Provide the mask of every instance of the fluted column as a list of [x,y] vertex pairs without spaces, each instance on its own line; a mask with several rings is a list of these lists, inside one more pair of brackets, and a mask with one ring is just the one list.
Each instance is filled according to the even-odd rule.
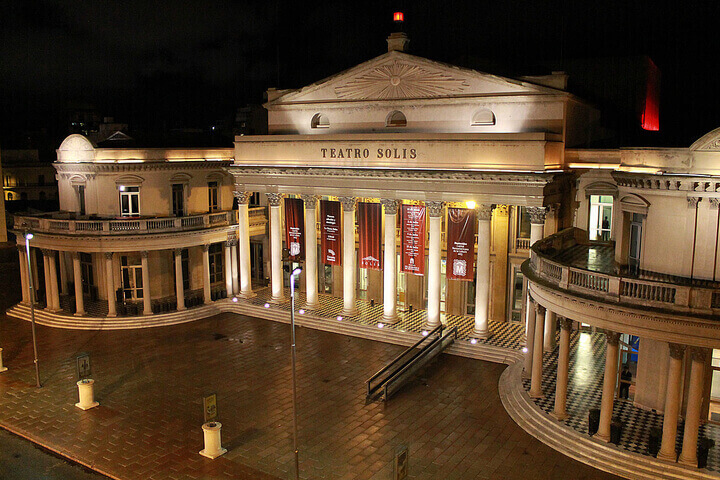
[[235,237],[231,243],[231,263],[232,285],[233,295],[239,294],[239,281],[238,258],[238,241]]
[[42,249],[45,275],[46,303],[46,310],[53,312],[59,310],[59,301],[57,281],[57,272],[55,264],[55,251],[47,249]]
[[24,245],[18,245],[18,251],[20,271],[21,280],[22,298],[22,304],[30,304],[29,279],[29,274],[28,270],[27,257]]
[[318,296],[317,248],[317,229],[316,218],[317,196],[302,194],[301,198],[304,204],[304,210],[305,260],[306,299],[306,303],[309,308],[315,308],[319,305]]
[[182,249],[177,248],[173,252],[174,256],[175,270],[175,284],[176,290],[177,310],[181,311],[185,309],[184,292],[183,278],[182,265]]
[[252,290],[251,269],[250,238],[249,215],[249,200],[251,196],[251,192],[241,192],[235,191],[234,194],[238,201],[238,252],[240,268],[240,296],[247,298],[255,296]]
[[544,340],[543,344],[544,348],[544,351],[549,352],[553,351],[556,345],[556,340],[557,318],[555,313],[547,309],[544,328]]
[[396,296],[397,298],[396,233],[396,225],[397,213],[399,202],[394,199],[382,199],[381,202],[384,207],[384,260],[383,273],[384,277],[383,314],[383,320],[387,323],[394,323],[398,321]]
[[149,251],[141,251],[141,271],[143,287],[143,315],[152,315],[151,296],[149,262]]
[[546,211],[545,207],[527,207],[527,210],[530,216],[531,228],[530,244],[531,246],[537,241],[543,238],[544,234],[544,228]]
[[677,460],[676,445],[676,440],[680,407],[680,397],[682,381],[682,365],[686,346],[672,343],[669,346],[670,353],[663,422],[663,429],[661,447],[657,455],[658,459],[674,462]]
[[554,409],[554,416],[559,420],[563,420],[567,418],[566,403],[569,372],[569,359],[570,337],[573,321],[570,319],[560,317],[561,328],[560,335],[560,343],[558,357],[556,384],[556,391]]
[[543,361],[543,337],[546,308],[536,303],[536,313],[533,348],[531,384],[530,393],[531,398],[543,398],[542,385]]
[[527,324],[526,331],[526,338],[525,349],[526,349],[524,361],[524,374],[525,378],[530,377],[532,371],[533,357],[533,350],[535,326],[535,303],[529,294],[528,296],[527,303],[527,311],[526,320]]
[[343,315],[354,315],[357,313],[356,300],[356,275],[355,232],[355,219],[356,197],[340,197],[343,208],[343,281]]
[[610,430],[613,412],[614,401],[617,378],[617,369],[619,354],[618,344],[619,342],[619,333],[606,331],[606,352],[604,378],[602,394],[600,418],[598,431],[596,435],[597,438],[606,442],[610,442]]
[[489,335],[488,320],[490,281],[490,254],[491,232],[492,205],[480,205],[477,209],[478,226],[477,247],[476,276],[475,309],[475,319],[474,334],[480,338],[487,338]]
[[209,304],[212,302],[211,291],[210,272],[209,249],[210,244],[203,244],[202,246],[203,258],[202,256],[203,264],[203,295],[205,304]]
[[231,239],[224,242],[224,260],[225,282],[226,294],[228,298],[233,296],[232,270]]
[[434,201],[426,202],[429,219],[428,271],[428,294],[427,319],[429,327],[435,327],[440,324],[441,273],[441,256],[442,244],[441,240],[442,216],[444,206],[444,202]]
[[85,316],[82,282],[82,275],[80,258],[80,254],[77,252],[72,252],[73,273],[76,309],[74,316]]
[[692,359],[686,413],[685,416],[685,426],[683,434],[683,443],[681,452],[678,459],[679,463],[690,466],[697,466],[697,446],[701,412],[703,399],[703,388],[705,368],[705,350],[698,348],[692,348],[691,353]]
[[276,193],[266,193],[270,208],[270,233],[271,255],[271,285],[272,299],[275,301],[280,301],[284,298],[283,283],[282,256],[282,235],[281,230],[280,207],[282,198],[282,194]]
[[105,260],[106,291],[108,306],[108,316],[113,317],[117,316],[116,303],[113,268],[113,252],[104,252]]

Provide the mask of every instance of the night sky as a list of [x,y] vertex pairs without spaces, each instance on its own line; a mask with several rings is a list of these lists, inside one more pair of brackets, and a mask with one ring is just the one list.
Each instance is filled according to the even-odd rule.
[[64,137],[69,107],[92,104],[105,116],[111,116],[138,129],[203,128],[232,117],[237,106],[262,103],[267,87],[298,88],[386,52],[385,38],[393,31],[392,11],[404,10],[412,54],[501,75],[544,74],[577,58],[648,55],[662,71],[660,133],[648,135],[648,143],[686,146],[709,130],[720,126],[720,110],[718,69],[720,2],[715,1],[541,0],[469,1],[339,1],[335,2],[227,1],[42,1],[0,1],[0,141],[13,147],[19,140],[44,129],[53,142]]

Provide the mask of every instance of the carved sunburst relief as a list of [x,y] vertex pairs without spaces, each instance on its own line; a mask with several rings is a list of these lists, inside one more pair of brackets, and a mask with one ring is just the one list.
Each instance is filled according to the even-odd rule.
[[470,85],[463,79],[458,79],[438,71],[432,71],[420,66],[395,61],[392,63],[376,67],[370,71],[357,77],[343,85],[335,88],[336,95],[340,98],[349,99],[385,99],[435,97],[445,96],[461,92]]

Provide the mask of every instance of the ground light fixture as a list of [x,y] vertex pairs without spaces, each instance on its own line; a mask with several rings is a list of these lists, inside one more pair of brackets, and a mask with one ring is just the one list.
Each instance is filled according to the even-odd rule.
[[343,319],[343,317],[341,316],[337,316],[336,319],[338,321],[342,321]]
[[471,344],[477,344],[477,339],[473,338],[470,341]]
[[521,351],[523,352],[521,353],[526,353],[528,352],[528,348],[527,347],[523,347]]
[[236,303],[238,302],[238,299],[235,295],[232,299],[233,302]]
[[291,362],[292,372],[293,410],[293,444],[295,467],[295,479],[299,480],[299,463],[298,444],[297,439],[298,435],[297,416],[297,403],[296,380],[296,361],[295,318],[295,276],[300,274],[302,270],[300,266],[291,271],[290,278],[291,312]]
[[36,385],[39,389],[42,386],[40,380],[38,355],[36,335],[35,314],[35,296],[32,271],[30,251],[30,240],[34,238],[33,234],[26,231],[25,236],[26,252],[28,267],[29,290],[30,296],[31,318],[31,326],[33,345],[36,380]]

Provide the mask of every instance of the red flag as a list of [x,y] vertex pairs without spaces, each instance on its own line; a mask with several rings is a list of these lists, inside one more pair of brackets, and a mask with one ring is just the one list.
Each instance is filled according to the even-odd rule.
[[425,255],[426,223],[425,206],[421,205],[417,205],[403,204],[401,212],[402,222],[402,271],[408,273],[419,275],[424,275],[425,271]]
[[289,259],[296,261],[301,261],[305,259],[304,244],[304,235],[303,200],[295,198],[287,198],[284,200],[285,210],[285,222],[286,246],[289,251]]
[[452,279],[472,281],[474,274],[474,251],[476,228],[476,215],[474,210],[470,209],[452,208],[448,208],[447,237],[446,278]]
[[320,206],[321,212],[321,252],[323,264],[332,265],[342,265],[341,242],[341,203],[336,201],[321,200]]
[[380,251],[381,239],[381,204],[360,202],[357,206],[358,210],[359,240],[359,249],[360,267],[381,270],[381,255]]

